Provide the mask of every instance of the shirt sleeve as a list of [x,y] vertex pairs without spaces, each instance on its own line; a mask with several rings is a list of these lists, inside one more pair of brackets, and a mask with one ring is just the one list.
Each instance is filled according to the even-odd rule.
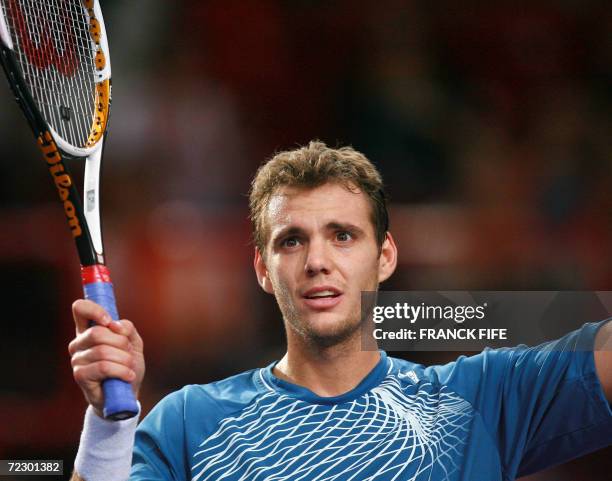
[[182,392],[179,391],[171,394],[158,403],[137,428],[135,439],[130,481],[170,481],[188,480],[189,478],[184,460],[185,455],[184,416],[184,405]]
[[461,356],[457,361],[437,368],[437,375],[440,381],[472,404],[497,446],[504,471],[509,479],[529,474],[580,456],[612,444],[612,412],[596,373],[593,352],[594,340],[598,329],[609,320],[598,323],[589,323],[557,340],[534,347],[519,346],[515,348],[486,349],[480,354],[469,357]]

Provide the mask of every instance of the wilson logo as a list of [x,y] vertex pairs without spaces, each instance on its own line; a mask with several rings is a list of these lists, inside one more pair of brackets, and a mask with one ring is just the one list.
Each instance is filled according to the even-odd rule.
[[61,201],[62,201],[65,214],[68,220],[68,224],[71,230],[73,237],[78,237],[83,233],[76,213],[76,209],[69,197],[70,192],[69,190],[72,185],[72,179],[64,170],[61,157],[53,140],[49,132],[45,132],[38,140],[39,146],[42,151],[58,192]]
[[[76,49],[77,41],[74,31],[73,21],[69,13],[69,6],[64,4],[58,8],[59,14],[50,14],[51,7],[46,8],[49,12],[45,16],[31,7],[26,7],[25,12],[16,0],[10,0],[8,4],[8,11],[11,16],[20,41],[21,46],[31,64],[37,68],[43,70],[54,64],[58,71],[65,76],[72,77],[77,70],[79,63],[78,55]],[[34,14],[29,10],[35,10]]]

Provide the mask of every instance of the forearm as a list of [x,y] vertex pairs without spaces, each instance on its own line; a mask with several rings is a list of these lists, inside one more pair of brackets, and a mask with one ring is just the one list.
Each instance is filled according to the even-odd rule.
[[70,479],[70,481],[85,481],[84,479],[80,477],[78,473],[75,471],[74,471]]

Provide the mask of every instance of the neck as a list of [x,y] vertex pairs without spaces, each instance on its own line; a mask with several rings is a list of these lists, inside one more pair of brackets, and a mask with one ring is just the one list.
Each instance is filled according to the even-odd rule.
[[285,355],[274,368],[274,374],[278,377],[290,382],[307,388],[316,394],[323,397],[329,397],[341,395],[355,388],[377,364],[380,358],[379,351],[362,351],[359,337],[342,344],[328,347],[306,346],[294,340],[288,339],[288,349]]

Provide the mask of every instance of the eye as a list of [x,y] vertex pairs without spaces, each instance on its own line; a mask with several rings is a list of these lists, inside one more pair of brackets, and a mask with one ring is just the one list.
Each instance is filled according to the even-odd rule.
[[299,239],[296,237],[288,237],[281,242],[281,246],[283,247],[290,248],[297,247],[299,244]]
[[347,242],[353,239],[353,234],[347,231],[338,231],[336,235],[336,239],[340,242]]

